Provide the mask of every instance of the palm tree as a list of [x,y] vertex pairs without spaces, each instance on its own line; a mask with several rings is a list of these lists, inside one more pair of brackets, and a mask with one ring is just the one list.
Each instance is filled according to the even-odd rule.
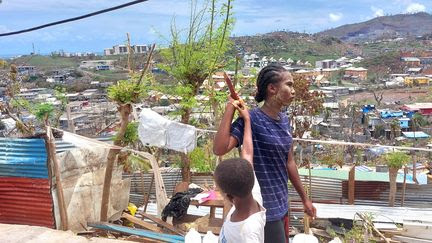
[[390,126],[392,137],[393,140],[396,136],[396,131],[399,131],[401,129],[400,124],[400,122],[397,119],[393,120],[390,124]]
[[389,181],[390,185],[389,200],[389,206],[392,207],[394,206],[397,189],[397,185],[396,183],[398,170],[402,168],[409,160],[410,157],[406,154],[402,152],[393,152],[386,154],[384,158],[388,167],[389,167]]

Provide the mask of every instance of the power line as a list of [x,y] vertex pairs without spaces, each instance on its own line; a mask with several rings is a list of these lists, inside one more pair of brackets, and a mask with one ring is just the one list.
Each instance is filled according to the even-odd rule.
[[149,0],[137,0],[131,2],[120,5],[113,7],[101,10],[84,15],[76,17],[58,21],[38,26],[18,31],[3,33],[0,34],[0,37],[14,35],[29,32],[40,29],[52,26],[61,24],[78,20],[90,17],[104,13],[112,11],[126,7],[140,3],[148,1]]

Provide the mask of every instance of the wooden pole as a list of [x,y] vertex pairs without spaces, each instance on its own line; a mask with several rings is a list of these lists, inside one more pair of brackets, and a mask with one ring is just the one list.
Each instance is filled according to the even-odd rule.
[[403,183],[402,194],[401,207],[405,206],[404,205],[405,198],[406,186],[406,177],[408,172],[408,168],[406,165],[404,168],[404,178]]
[[132,49],[130,43],[130,36],[128,32],[127,34],[127,41],[128,57],[128,61],[127,59],[128,65],[128,70],[131,75],[133,72],[133,68],[131,64]]
[[151,164],[153,170],[155,181],[156,200],[157,202],[157,212],[158,216],[160,216],[164,207],[168,204],[168,199],[165,188],[164,184],[158,164],[155,157],[151,154],[146,152],[138,151],[131,149],[125,149],[144,158],[149,160]]
[[64,231],[68,230],[68,220],[66,207],[63,190],[61,179],[61,175],[60,171],[59,164],[56,157],[56,151],[53,134],[52,133],[51,127],[47,126],[46,129],[46,137],[48,157],[52,165],[56,183],[56,192],[57,196],[61,222],[61,230],[65,230]]
[[73,118],[72,120],[71,115],[70,104],[68,104],[67,103],[66,108],[68,123],[68,131],[72,133],[75,133],[75,128]]
[[[147,207],[153,185],[155,177],[153,173],[150,185],[148,190],[146,194],[145,196],[144,194],[144,199],[143,203],[144,207],[144,212],[146,212]],[[143,183],[143,187],[144,189],[144,185]]]
[[108,210],[110,191],[111,185],[112,173],[117,154],[119,153],[119,150],[115,149],[110,149],[107,158],[107,162],[103,187],[101,206],[101,210],[100,219],[103,223],[108,221]]
[[355,165],[350,169],[349,173],[348,190],[348,204],[353,205],[355,201]]

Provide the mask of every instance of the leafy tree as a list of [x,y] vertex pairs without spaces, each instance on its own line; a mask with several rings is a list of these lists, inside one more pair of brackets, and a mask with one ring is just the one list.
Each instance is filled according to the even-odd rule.
[[[146,64],[140,75],[135,74],[132,69],[130,72],[131,77],[127,80],[120,80],[115,84],[109,87],[108,88],[108,98],[115,102],[117,106],[117,109],[120,114],[121,123],[114,142],[114,145],[120,146],[124,146],[135,139],[135,134],[137,129],[137,125],[129,125],[129,118],[132,111],[132,104],[141,102],[143,98],[147,95],[148,88],[152,77],[147,74],[155,46],[153,45],[149,53]],[[107,156],[107,163],[102,194],[101,213],[100,217],[102,221],[107,221],[108,212],[109,194],[112,175],[115,159],[119,152],[111,148]],[[125,161],[126,159],[120,157],[119,155],[119,160]]]
[[[189,26],[185,33],[178,30],[174,21],[171,27],[171,34],[170,47],[160,51],[165,64],[159,66],[177,81],[177,86],[167,90],[171,93],[182,97],[180,104],[181,122],[187,124],[189,123],[193,107],[197,106],[196,96],[204,81],[209,78],[216,69],[223,68],[226,64],[223,59],[224,55],[230,47],[230,43],[228,38],[234,24],[231,9],[231,0],[219,6],[215,0],[208,1],[199,9],[196,1],[191,0],[191,12]],[[190,182],[190,157],[183,155],[182,177],[183,181]]]
[[[305,132],[310,130],[312,123],[312,116],[318,115],[323,109],[324,95],[322,92],[316,91],[309,92],[310,82],[300,77],[295,77],[294,80],[295,98],[289,108],[291,109],[290,115],[290,119],[291,123],[294,128],[293,132],[293,136],[298,138],[302,138]],[[300,164],[303,164],[303,147],[305,145],[301,142],[299,142],[300,147],[300,151],[299,156]]]
[[400,123],[397,119],[395,119],[390,123],[390,127],[393,140],[396,136],[396,132],[399,131],[400,131],[401,128]]
[[38,120],[43,121],[43,122],[45,125],[49,125],[49,119],[52,118],[54,110],[54,106],[52,104],[48,103],[40,103],[42,104],[38,104],[36,107],[35,115]]
[[133,76],[130,80],[121,80],[117,82],[117,84],[113,85],[108,88],[108,97],[117,104],[117,110],[119,111],[121,118],[121,125],[119,130],[116,135],[115,145],[119,145],[120,146],[125,145],[125,141],[123,141],[129,122],[129,117],[132,111],[132,104],[138,103],[146,96],[148,84],[144,82],[140,83],[137,76]]
[[391,153],[385,154],[384,157],[386,163],[389,168],[390,193],[389,194],[389,206],[392,207],[394,206],[396,193],[397,191],[397,186],[396,182],[398,170],[402,168],[402,166],[406,165],[410,158],[408,155],[402,152],[393,152]]

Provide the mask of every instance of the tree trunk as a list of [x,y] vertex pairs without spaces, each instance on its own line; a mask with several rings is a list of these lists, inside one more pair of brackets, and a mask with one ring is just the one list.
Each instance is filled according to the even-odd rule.
[[303,145],[300,141],[299,145],[300,149],[299,150],[299,157],[300,165],[303,165]]
[[390,184],[389,201],[389,206],[392,207],[394,206],[397,189],[396,179],[397,179],[398,168],[391,168],[390,166],[389,171],[389,180]]
[[[103,222],[107,222],[108,218],[108,209],[110,192],[112,173],[116,157],[120,151],[116,149],[110,149],[107,157],[107,161],[104,180],[102,196],[101,209],[100,220]],[[119,130],[117,134],[116,140],[114,141],[114,145],[121,146],[127,126],[129,122],[129,116],[132,110],[132,107],[129,103],[124,105],[120,105],[118,108],[121,118],[121,125]]]
[[121,123],[119,131],[118,131],[116,136],[117,138],[114,142],[115,145],[120,146],[122,145],[122,141],[124,137],[129,121],[129,117],[132,111],[132,107],[131,104],[125,104],[118,107],[118,108],[121,118]]
[[[190,183],[191,181],[190,163],[190,159],[188,155],[182,153],[181,155],[182,165],[181,169],[182,177],[182,181]],[[184,124],[188,124],[190,119],[190,117],[192,110],[191,108],[184,108],[183,111],[183,113],[181,117],[181,122]]]

